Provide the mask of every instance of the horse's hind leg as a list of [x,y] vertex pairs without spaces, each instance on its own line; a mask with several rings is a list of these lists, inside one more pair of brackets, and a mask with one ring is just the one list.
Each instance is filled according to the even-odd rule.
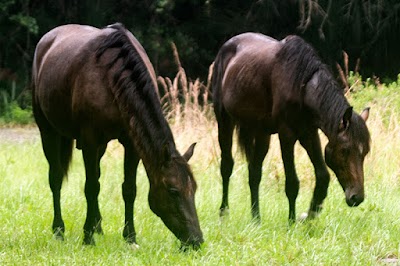
[[107,145],[102,145],[98,146],[91,143],[92,144],[85,143],[82,150],[84,161],[86,174],[85,193],[86,198],[87,202],[87,214],[85,223],[84,228],[84,238],[83,243],[93,245],[95,244],[93,236],[94,232],[102,232],[101,225],[101,217],[98,204],[98,196],[100,189],[99,176],[100,178],[100,160],[104,153]]
[[49,181],[51,190],[53,195],[53,199],[54,217],[52,228],[54,234],[57,239],[63,240],[63,236],[65,231],[64,223],[62,217],[61,210],[60,197],[63,178],[66,173],[68,167],[70,154],[65,157],[62,152],[71,153],[72,150],[68,151],[68,149],[72,149],[72,140],[66,139],[62,137],[55,132],[51,130],[47,130],[41,129],[41,136],[43,149],[47,160],[49,164]]
[[45,117],[41,109],[35,100],[36,99],[33,95],[33,101],[32,105],[35,119],[40,131],[43,150],[49,165],[49,182],[53,197],[53,201],[54,217],[52,226],[53,232],[56,238],[62,240],[64,239],[65,226],[62,217],[60,200],[61,194],[61,189],[64,176],[67,174],[72,155],[73,143],[73,139],[69,139],[61,136],[53,129]]
[[130,142],[124,144],[125,149],[124,170],[124,182],[122,186],[122,191],[123,197],[125,204],[125,223],[123,231],[123,236],[127,243],[132,244],[136,244],[136,235],[133,218],[134,213],[134,203],[136,196],[136,173],[139,160],[140,159]]
[[253,219],[260,221],[259,200],[259,185],[261,180],[262,174],[262,164],[265,157],[268,151],[270,140],[270,136],[262,132],[257,132],[254,138],[254,142],[250,141],[245,147],[247,156],[248,163],[249,179],[249,183],[251,194],[251,210]]
[[323,157],[321,148],[320,139],[318,135],[318,131],[319,130],[315,129],[311,132],[310,132],[305,136],[299,139],[301,144],[306,150],[315,169],[316,183],[313,196],[308,214],[306,218],[310,219],[316,217],[321,210],[323,201],[326,197],[330,179],[330,176],[328,171]]
[[227,113],[223,111],[222,115],[217,116],[218,124],[218,135],[219,143],[221,150],[221,170],[220,168],[223,184],[223,190],[222,201],[220,209],[220,217],[228,213],[228,194],[230,175],[231,177],[234,162],[232,156],[232,139],[233,135],[234,125],[231,119]]

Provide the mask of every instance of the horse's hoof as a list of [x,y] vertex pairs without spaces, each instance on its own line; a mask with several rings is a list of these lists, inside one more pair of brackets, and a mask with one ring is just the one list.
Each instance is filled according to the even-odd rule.
[[101,225],[99,225],[95,227],[95,233],[99,234],[100,235],[104,235],[103,229],[102,229]]
[[223,208],[221,209],[220,210],[220,217],[225,217],[229,216],[229,209],[227,208]]
[[64,229],[62,228],[57,228],[53,230],[53,235],[56,240],[60,241],[64,241]]
[[298,222],[305,222],[308,218],[309,220],[308,215],[308,213],[305,212],[300,215],[298,220],[300,221]]
[[92,233],[91,235],[85,235],[83,241],[83,245],[90,246],[95,246],[95,241]]
[[136,244],[136,235],[135,231],[133,227],[125,226],[123,232],[123,237],[128,244]]
[[138,244],[134,243],[130,243],[129,246],[133,251],[134,251],[138,250],[140,246]]
[[302,213],[299,217],[299,222],[303,222],[314,219],[318,216],[318,212],[312,211],[307,212],[309,213]]
[[64,241],[64,236],[61,234],[54,234],[54,239],[58,241]]
[[125,241],[129,244],[131,245],[132,244],[136,244],[136,237],[133,235],[129,235],[131,236],[126,236],[126,237],[124,236]]

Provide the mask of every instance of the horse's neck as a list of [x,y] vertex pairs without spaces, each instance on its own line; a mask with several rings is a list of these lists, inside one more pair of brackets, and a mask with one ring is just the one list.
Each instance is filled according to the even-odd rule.
[[324,73],[316,72],[307,84],[305,93],[304,102],[317,118],[317,125],[324,133],[330,141],[337,136],[337,131],[339,127],[345,111],[350,106],[349,104],[344,96],[337,87],[338,86],[329,73]]
[[167,129],[163,127],[158,128],[154,127],[149,129],[149,125],[152,127],[151,125],[146,123],[134,124],[131,121],[130,126],[130,135],[137,151],[145,166],[147,171],[155,171],[161,167],[164,162],[166,157],[171,155],[176,149],[173,137],[171,132],[169,128]]
[[133,90],[141,90],[141,93],[132,93],[132,88],[124,88],[121,93],[117,93],[118,97],[118,103],[122,112],[123,112],[129,128],[130,136],[135,147],[147,170],[154,168],[159,168],[159,165],[164,158],[164,149],[166,148],[171,153],[176,151],[175,144],[171,130],[162,112],[159,100],[155,92],[155,88],[152,82],[148,81],[144,88],[136,88]]

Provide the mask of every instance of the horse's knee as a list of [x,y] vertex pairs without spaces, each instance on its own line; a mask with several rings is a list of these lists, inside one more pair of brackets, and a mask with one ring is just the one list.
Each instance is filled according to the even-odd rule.
[[290,178],[286,180],[285,188],[286,196],[287,196],[289,200],[294,200],[297,198],[299,190],[299,181],[296,176],[296,178]]
[[232,172],[234,163],[232,156],[222,156],[221,161],[221,174],[223,178],[229,178]]
[[134,202],[136,195],[136,186],[134,182],[129,182],[125,181],[122,185],[122,192],[123,198],[125,202],[130,201]]

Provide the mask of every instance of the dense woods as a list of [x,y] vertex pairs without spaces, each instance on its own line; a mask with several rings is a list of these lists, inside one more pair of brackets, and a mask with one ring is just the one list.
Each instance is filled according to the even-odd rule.
[[251,0],[139,0],[135,1],[123,0],[89,0],[85,1],[71,0],[0,0],[0,99],[2,104],[8,96],[8,100],[17,98],[29,83],[31,64],[36,43],[44,33],[59,25],[69,23],[87,24],[100,27],[119,21],[135,34],[147,51],[159,76],[174,76],[177,71],[172,49],[172,42],[176,45],[182,64],[190,78],[206,79],[209,66],[212,62],[220,46],[229,38],[236,34],[247,31],[261,32],[279,39],[289,34],[299,34],[312,44],[337,75],[339,69],[358,70],[363,76],[395,79],[400,70],[400,2],[396,0]]

